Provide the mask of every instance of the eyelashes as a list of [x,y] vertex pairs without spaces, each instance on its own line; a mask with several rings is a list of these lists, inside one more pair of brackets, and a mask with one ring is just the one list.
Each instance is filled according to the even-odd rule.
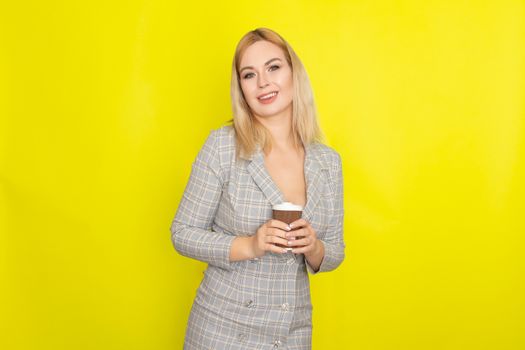
[[[255,74],[251,72],[250,72],[243,75],[243,79],[249,79],[256,75]],[[273,65],[269,67],[269,71],[274,71],[279,69],[281,67],[278,65]]]

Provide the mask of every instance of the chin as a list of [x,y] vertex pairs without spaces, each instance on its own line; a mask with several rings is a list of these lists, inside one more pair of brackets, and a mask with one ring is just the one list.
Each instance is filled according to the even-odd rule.
[[276,108],[259,110],[255,109],[252,109],[256,115],[257,115],[264,118],[271,117],[282,113],[288,108],[284,107],[286,108]]
[[275,116],[279,114],[279,112],[271,113],[265,112],[267,113],[257,113],[258,116],[262,118],[269,118]]

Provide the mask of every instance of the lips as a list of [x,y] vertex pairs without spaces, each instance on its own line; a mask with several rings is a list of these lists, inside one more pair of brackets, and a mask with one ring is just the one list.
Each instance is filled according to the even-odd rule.
[[259,97],[256,97],[260,100],[266,100],[270,99],[275,96],[276,96],[278,92],[276,91],[272,91],[272,92],[257,96]]

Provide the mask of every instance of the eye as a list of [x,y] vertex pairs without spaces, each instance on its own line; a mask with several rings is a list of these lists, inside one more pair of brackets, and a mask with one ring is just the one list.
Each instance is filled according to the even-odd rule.
[[279,69],[281,67],[278,65],[273,65],[271,66],[270,66],[269,70],[272,71]]
[[245,74],[243,77],[244,79],[248,79],[254,76],[254,73],[250,73],[252,72]]

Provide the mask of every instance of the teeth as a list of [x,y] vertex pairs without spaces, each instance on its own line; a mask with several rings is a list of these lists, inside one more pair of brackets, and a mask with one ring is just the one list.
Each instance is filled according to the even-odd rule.
[[278,92],[273,92],[269,94],[264,96],[260,97],[260,99],[269,99],[276,95],[277,93]]

